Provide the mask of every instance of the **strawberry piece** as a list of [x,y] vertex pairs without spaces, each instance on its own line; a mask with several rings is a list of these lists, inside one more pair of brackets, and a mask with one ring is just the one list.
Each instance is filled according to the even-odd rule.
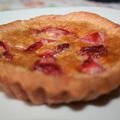
[[43,59],[37,60],[34,66],[34,70],[37,70],[49,75],[51,74],[52,75],[60,75],[62,72],[60,66],[56,63],[54,59],[50,58],[48,59]]
[[58,45],[56,50],[55,51],[49,50],[46,51],[40,55],[39,56],[43,58],[48,58],[52,57],[53,58],[59,53],[65,49],[69,48],[70,45],[68,43],[64,43],[59,45]]
[[51,26],[44,28],[40,30],[35,30],[37,31],[33,30],[32,30],[34,34],[35,34],[40,38],[47,38],[55,40],[55,41],[60,39],[65,35],[76,35],[74,33],[70,32],[67,30],[61,28],[53,27],[49,27]]
[[8,51],[5,51],[3,54],[4,57],[8,60],[12,60],[13,59],[13,55]]
[[1,46],[4,50],[8,50],[8,47],[6,43],[2,41],[0,41],[0,48]]
[[83,62],[80,69],[81,72],[86,73],[93,74],[101,72],[105,70],[103,66],[98,63],[98,61],[95,61],[97,60],[91,57],[87,57],[89,58]]
[[62,28],[52,27],[49,26],[49,27],[43,29],[38,32],[40,33],[44,32],[45,33],[54,33],[56,36],[59,35],[57,36],[62,35],[67,35],[72,33],[70,32],[69,31]]
[[102,45],[98,45],[100,46],[86,46],[81,48],[80,53],[82,55],[92,56],[96,57],[100,57],[107,54],[107,49]]
[[8,60],[12,60],[13,58],[13,56],[10,52],[8,48],[8,46],[5,42],[1,41],[0,42],[0,47],[2,47],[3,48],[2,53],[3,57],[4,57]]
[[94,45],[98,45],[103,44],[104,37],[103,33],[99,32],[95,32],[88,34],[82,37],[81,39],[83,42],[90,43]]
[[39,41],[34,43],[35,44],[30,45],[27,49],[23,50],[26,52],[34,52],[38,49],[40,48],[45,44],[52,42],[54,42],[54,40],[49,39],[45,39],[41,38],[43,39],[39,38]]
[[42,47],[42,43],[41,42],[37,42],[31,45],[26,49],[25,48],[25,52],[34,52],[41,47]]
[[57,51],[58,53],[64,50],[65,49],[69,48],[71,46],[67,43],[64,43],[57,46]]

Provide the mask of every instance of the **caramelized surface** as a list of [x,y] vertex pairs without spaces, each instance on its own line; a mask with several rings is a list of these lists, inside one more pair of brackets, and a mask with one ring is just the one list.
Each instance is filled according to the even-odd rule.
[[[90,46],[96,46],[103,45],[106,50],[105,49],[105,54],[98,56],[100,57],[91,56],[91,58],[95,59],[95,63],[99,68],[99,64],[101,66],[100,71],[100,72],[106,70],[115,65],[116,62],[119,61],[120,57],[120,50],[119,46],[120,42],[119,38],[115,36],[107,36],[104,30],[98,29],[94,26],[90,24],[84,23],[77,24],[75,23],[62,23],[58,22],[52,23],[48,25],[47,26],[45,22],[38,25],[40,26],[34,27],[37,25],[34,25],[31,27],[25,30],[19,29],[8,31],[2,32],[2,37],[0,41],[4,42],[8,47],[9,51],[12,57],[13,58],[6,57],[3,53],[6,51],[1,44],[0,49],[0,61],[5,63],[8,64],[12,64],[16,66],[24,67],[26,69],[31,70],[29,71],[36,70],[49,74],[51,70],[55,72],[51,72],[56,75],[56,68],[58,72],[66,74],[81,73],[95,73],[99,72],[99,70],[97,71],[92,69],[92,72],[89,72],[89,70],[81,70],[81,66],[83,67],[84,62],[89,58],[87,54],[84,55],[80,53],[80,52],[83,47]],[[90,35],[93,33],[102,33],[101,38],[99,38],[103,40],[102,43],[97,43],[99,44],[84,41],[83,38],[88,35]],[[42,67],[38,62],[36,67],[35,64],[36,66],[36,61],[41,61],[42,59]],[[32,50],[30,50],[31,48],[30,47],[32,46]],[[53,70],[53,67],[50,66],[55,66]],[[36,44],[35,46],[36,42],[38,42],[37,45]],[[49,59],[53,59],[54,60],[49,60]],[[92,63],[87,62],[90,64]],[[67,45],[64,44],[69,44]],[[88,68],[91,66],[87,67]]]

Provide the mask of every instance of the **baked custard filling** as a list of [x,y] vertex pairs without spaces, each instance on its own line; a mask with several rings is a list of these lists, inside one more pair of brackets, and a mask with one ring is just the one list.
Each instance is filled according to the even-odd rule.
[[[7,31],[2,32],[2,36],[0,40],[0,61],[9,64],[22,67],[31,71],[37,71],[50,75],[55,75],[70,74],[74,73],[87,74],[94,74],[103,72],[113,66],[118,59],[119,59],[120,53],[119,43],[120,38],[107,36],[104,30],[100,30],[96,28],[90,24],[81,23],[81,24],[72,23],[72,24],[67,23],[65,24],[56,25],[40,26],[36,28],[31,28],[24,30],[19,29],[15,30]],[[118,42],[114,42],[114,40],[118,41]],[[117,50],[115,49],[118,48]]]

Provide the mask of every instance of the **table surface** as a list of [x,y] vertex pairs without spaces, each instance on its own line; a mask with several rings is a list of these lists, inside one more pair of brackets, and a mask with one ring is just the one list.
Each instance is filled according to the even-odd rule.
[[0,0],[0,11],[7,10],[22,9],[30,8],[34,8],[39,7],[37,8],[50,7],[60,7],[75,6],[90,6],[103,7],[107,7],[111,8],[120,9],[120,2],[118,3],[108,3],[94,2],[86,0]]

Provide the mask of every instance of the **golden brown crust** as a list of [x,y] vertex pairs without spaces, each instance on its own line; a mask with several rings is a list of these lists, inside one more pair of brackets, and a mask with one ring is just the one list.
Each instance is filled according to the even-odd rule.
[[[111,69],[99,74],[93,75],[82,74],[78,75],[73,75],[58,77],[47,76],[38,72],[33,72],[27,71],[22,68],[18,67],[15,67],[11,65],[7,65],[2,63],[0,63],[0,82],[2,86],[6,91],[20,99],[27,100],[31,101],[34,104],[41,104],[45,103],[50,104],[64,103],[68,103],[74,101],[83,101],[92,100],[100,96],[101,95],[106,94],[119,87],[120,85],[120,62],[118,61],[115,66],[111,68]],[[30,20],[24,21],[18,21],[5,25],[1,25],[0,28],[0,37],[1,39],[1,34],[3,31],[7,31],[13,29],[28,29],[30,24],[39,23],[39,21],[48,19],[52,21],[65,21],[86,22],[91,23],[96,26],[104,29],[108,35],[113,36],[115,35],[120,37],[120,26],[106,19],[95,14],[84,12],[75,12],[77,13],[72,13],[65,15],[57,15],[41,16]]]

